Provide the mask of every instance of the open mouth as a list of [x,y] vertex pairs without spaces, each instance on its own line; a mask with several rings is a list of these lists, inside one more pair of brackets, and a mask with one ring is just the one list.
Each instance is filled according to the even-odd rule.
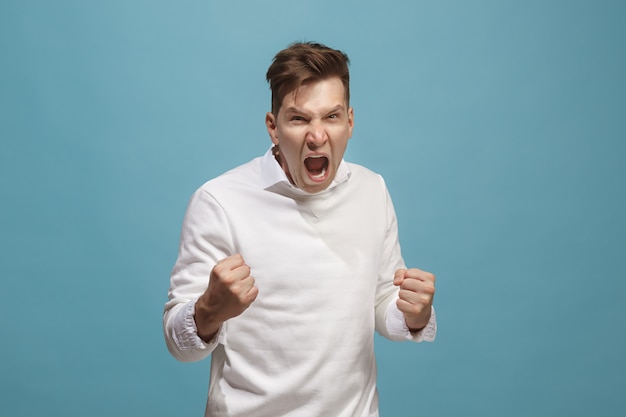
[[328,158],[324,156],[320,155],[315,155],[307,157],[304,161],[304,164],[309,174],[313,179],[317,180],[322,179],[325,177],[328,167]]

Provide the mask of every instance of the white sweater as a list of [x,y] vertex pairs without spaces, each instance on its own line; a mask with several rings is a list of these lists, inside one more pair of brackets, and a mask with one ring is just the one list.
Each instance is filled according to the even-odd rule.
[[[382,177],[358,165],[342,162],[334,183],[326,190],[316,194],[308,194],[290,185],[283,171],[269,152],[206,183],[192,197],[184,220],[178,258],[172,272],[169,299],[165,306],[164,327],[168,349],[179,361],[201,360],[212,353],[211,376],[206,416],[250,417],[307,416],[378,416],[378,405],[373,337],[374,330],[393,340],[433,341],[437,330],[434,312],[428,327],[411,335],[395,304],[397,290],[392,283],[395,270],[404,267],[398,240],[395,212]],[[211,269],[219,260],[239,252],[249,266],[259,291],[257,299],[243,314],[226,322],[211,343],[205,343],[197,336],[193,316],[194,302],[207,288]]]

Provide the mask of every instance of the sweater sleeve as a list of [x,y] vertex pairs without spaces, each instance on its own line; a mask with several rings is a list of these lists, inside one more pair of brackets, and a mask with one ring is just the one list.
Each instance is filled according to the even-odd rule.
[[233,244],[226,216],[221,207],[209,193],[201,188],[192,196],[184,218],[180,240],[178,257],[171,274],[168,300],[165,305],[163,319],[164,336],[169,351],[176,359],[186,362],[202,360],[211,354],[223,336],[225,329],[224,324],[212,341],[206,343],[198,337],[193,313],[196,299],[207,289],[211,270],[217,262],[233,253]]
[[434,340],[436,333],[436,316],[433,308],[430,320],[426,327],[417,332],[411,332],[407,326],[403,315],[398,309],[396,303],[398,296],[399,289],[392,284],[395,271],[402,268],[406,268],[401,252],[399,241],[397,219],[391,198],[383,180],[386,202],[386,232],[381,253],[376,296],[375,313],[376,332],[389,339],[398,341],[409,340],[417,342]]

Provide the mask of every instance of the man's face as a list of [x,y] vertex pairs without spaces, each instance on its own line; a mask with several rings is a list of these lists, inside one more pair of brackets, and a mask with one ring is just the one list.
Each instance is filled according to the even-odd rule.
[[272,141],[280,149],[279,162],[292,184],[308,193],[315,193],[326,189],[334,179],[353,129],[353,109],[347,106],[344,87],[339,77],[332,77],[327,79],[304,85],[299,89],[286,95],[276,116],[269,112],[266,117],[266,125]]

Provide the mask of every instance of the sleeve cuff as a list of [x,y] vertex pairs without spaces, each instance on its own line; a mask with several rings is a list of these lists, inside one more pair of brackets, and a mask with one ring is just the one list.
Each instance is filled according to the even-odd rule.
[[435,340],[437,330],[436,317],[434,306],[431,310],[431,316],[429,322],[424,328],[414,332],[411,331],[406,324],[403,313],[398,310],[395,300],[389,304],[387,312],[386,321],[387,329],[392,340],[408,340],[416,342],[431,342]]
[[194,350],[206,350],[213,351],[224,339],[226,323],[223,324],[211,341],[207,342],[203,341],[198,335],[194,317],[195,301],[190,301],[177,311],[177,317],[174,323],[173,338],[177,346],[181,351]]

